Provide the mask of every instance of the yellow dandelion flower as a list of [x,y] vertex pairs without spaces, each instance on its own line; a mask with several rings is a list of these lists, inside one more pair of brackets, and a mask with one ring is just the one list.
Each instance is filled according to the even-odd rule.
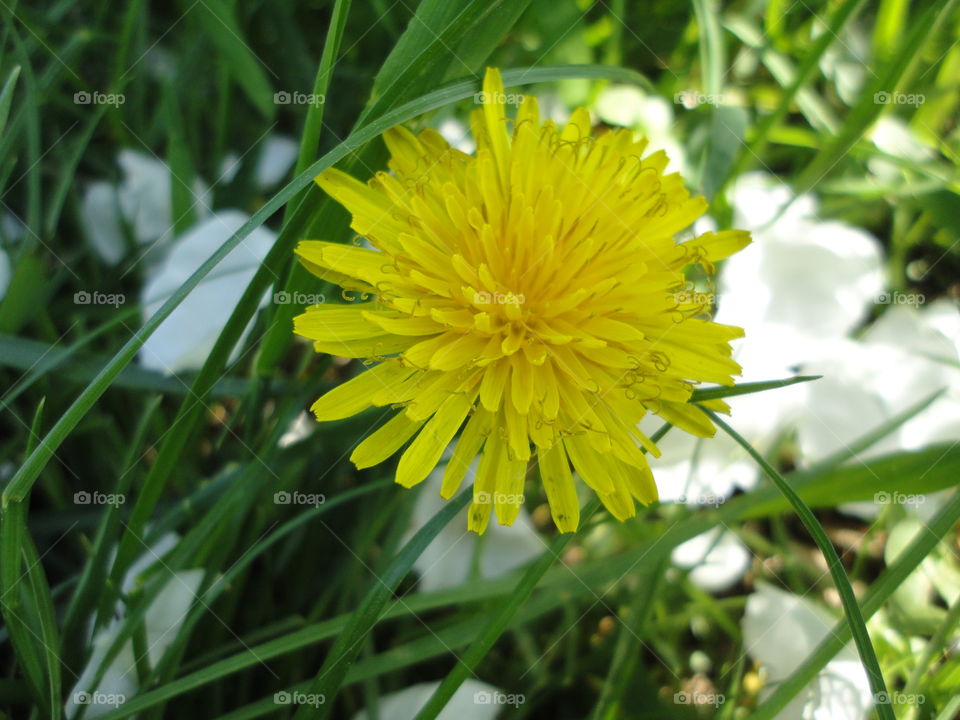
[[374,249],[317,241],[302,241],[295,252],[317,276],[362,294],[363,302],[314,306],[295,319],[295,332],[314,341],[316,351],[365,360],[372,367],[324,395],[311,408],[319,421],[342,419],[374,406],[399,408],[395,416],[357,445],[350,459],[361,469],[381,463],[409,443],[399,459],[395,481],[408,488],[424,480],[460,431],[443,478],[441,496],[450,498],[479,454],[468,527],[482,534],[493,510],[501,524],[512,524],[520,510],[529,463],[534,456],[555,523],[563,533],[577,529],[580,510],[571,467],[619,521],[635,515],[635,501],[648,505],[658,494],[645,454],[660,452],[637,425],[649,411],[696,436],[712,436],[716,429],[701,410],[688,402],[696,382],[731,385],[740,368],[731,358],[730,341],[743,330],[711,322],[686,290],[684,268],[696,262],[708,268],[750,243],[746,231],[711,232],[680,244],[674,237],[706,211],[706,200],[690,196],[678,174],[663,174],[668,159],[662,151],[643,156],[646,145],[624,129],[592,136],[588,112],[579,108],[564,127],[540,120],[536,98],[524,96],[513,121],[507,117],[500,73],[487,69],[482,106],[470,118],[477,149],[474,157],[452,148],[432,129],[415,135],[400,126],[383,135],[391,155],[388,172],[379,172],[366,184],[332,168],[318,176],[317,184],[352,213],[352,229]]

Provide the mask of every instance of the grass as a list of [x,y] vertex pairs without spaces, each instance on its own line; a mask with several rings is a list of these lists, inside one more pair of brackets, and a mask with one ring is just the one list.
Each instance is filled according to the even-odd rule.
[[[543,522],[543,490],[528,486],[528,504],[545,544],[538,558],[508,575],[422,592],[410,570],[432,536],[463,519],[454,499],[410,541],[404,541],[416,494],[392,486],[392,464],[358,472],[344,459],[379,415],[316,426],[307,440],[281,441],[291,424],[322,390],[348,376],[350,368],[315,355],[289,332],[296,305],[260,304],[265,293],[333,293],[293,263],[292,248],[302,238],[350,241],[345,214],[311,180],[332,165],[365,176],[386,165],[380,133],[398,123],[418,127],[467,114],[485,65],[501,66],[507,87],[552,96],[560,105],[590,103],[611,83],[632,85],[667,99],[694,90],[729,101],[676,112],[675,132],[689,154],[692,186],[713,199],[712,212],[722,226],[732,221],[724,191],[749,169],[764,169],[821,196],[823,213],[868,229],[885,244],[892,287],[936,298],[954,293],[958,269],[958,20],[955,0],[756,4],[583,2],[576,0],[433,0],[359,3],[327,0],[295,5],[208,0],[160,5],[136,1],[122,5],[58,2],[3,5],[0,37],[0,246],[10,260],[11,281],[0,303],[0,475],[1,711],[6,717],[59,718],[92,656],[96,678],[133,642],[138,692],[112,707],[80,706],[105,717],[345,717],[412,683],[441,682],[418,718],[435,718],[466,679],[478,678],[526,699],[503,717],[614,718],[670,717],[773,718],[852,637],[876,692],[922,694],[924,706],[878,705],[878,717],[948,718],[960,659],[946,649],[957,632],[957,602],[921,621],[904,610],[897,594],[916,568],[956,549],[960,502],[954,493],[893,563],[880,563],[868,543],[837,553],[837,526],[882,539],[903,519],[896,507],[869,526],[831,512],[837,505],[887,492],[930,492],[955,487],[960,450],[950,443],[848,464],[931,404],[929,397],[898,417],[865,424],[862,442],[808,470],[792,468],[789,436],[775,452],[759,454],[728,425],[772,480],[713,509],[654,504],[623,526],[585,507],[577,535],[557,535]],[[211,182],[214,208],[243,208],[250,218],[146,320],[138,302],[146,265],[128,227],[126,258],[113,268],[92,249],[82,222],[84,196],[93,181],[119,179],[115,158],[125,148],[160,158],[170,166],[173,229],[180,234],[199,218],[191,190],[197,177]],[[830,588],[816,560],[822,551],[845,610],[832,633],[789,679],[762,695],[739,630],[745,598],[758,578],[800,584],[794,591],[823,597]],[[137,366],[135,359],[146,339],[223,258],[262,225],[277,237],[199,370],[171,378]],[[751,577],[718,598],[699,590],[669,560],[674,547],[721,524],[755,540]],[[200,570],[197,592],[175,632],[146,655],[157,598],[189,570]],[[259,188],[250,167],[271,132],[297,138],[297,161],[277,188]],[[897,115],[935,150],[925,157],[903,158],[880,151],[869,135],[882,115]],[[831,54],[851,52],[853,32],[867,39],[866,81],[849,105],[824,67]],[[695,651],[708,655],[724,704],[694,709],[671,701],[698,673]],[[779,388],[814,377],[697,390],[698,402],[762,391],[774,404]],[[314,508],[273,502],[275,492],[323,493],[328,501]],[[869,181],[867,166],[882,158],[902,173],[889,188]],[[321,706],[277,707],[274,693],[293,690],[325,699]],[[171,532],[177,537],[132,584],[124,579]],[[75,292],[122,294],[120,307],[75,303]],[[323,95],[322,104],[277,104],[275,92]],[[925,96],[921,105],[877,103],[877,93]],[[125,498],[111,505],[77,504],[81,491]],[[907,652],[866,627],[880,620],[904,641]],[[228,180],[221,170],[231,151],[242,156],[240,173]],[[91,633],[110,627],[113,639],[95,656]],[[772,561],[794,557],[796,564],[780,573]]]

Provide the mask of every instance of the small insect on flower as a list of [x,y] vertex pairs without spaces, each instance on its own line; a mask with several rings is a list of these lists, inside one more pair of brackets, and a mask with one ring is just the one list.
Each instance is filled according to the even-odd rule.
[[[748,232],[710,232],[681,244],[674,237],[706,211],[706,200],[690,196],[678,174],[663,174],[668,161],[663,151],[642,156],[647,144],[625,129],[592,136],[588,111],[579,108],[564,127],[540,120],[536,98],[524,96],[513,121],[507,117],[500,73],[487,69],[481,108],[474,111],[470,123],[478,148],[474,157],[452,148],[432,129],[415,135],[400,126],[385,133],[390,172],[379,172],[366,184],[332,168],[317,176],[318,185],[352,213],[352,229],[374,249],[310,240],[298,245],[299,259],[316,275],[366,297],[362,303],[317,305],[295,319],[295,332],[314,341],[315,351],[364,360],[371,367],[318,399],[311,409],[320,421],[342,419],[372,407],[399,406],[392,418],[356,446],[350,460],[360,469],[383,462],[412,440],[399,459],[395,481],[410,488],[425,479],[462,428],[443,478],[441,496],[452,497],[474,459],[480,455],[467,527],[482,534],[493,511],[501,524],[511,525],[520,510],[529,462],[535,457],[555,524],[564,533],[578,528],[580,510],[571,467],[619,521],[636,515],[635,501],[648,505],[658,494],[645,454],[660,452],[637,425],[649,411],[695,436],[711,437],[716,429],[704,413],[689,401],[695,382],[731,385],[740,368],[731,358],[730,342],[743,330],[706,320],[703,302],[690,302],[683,270],[693,263],[707,268],[749,244]],[[713,401],[712,410],[729,410],[722,401]]]

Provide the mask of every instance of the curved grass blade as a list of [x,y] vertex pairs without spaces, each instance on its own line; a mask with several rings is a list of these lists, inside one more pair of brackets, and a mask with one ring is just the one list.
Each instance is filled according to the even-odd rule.
[[[872,585],[863,602],[863,614],[868,620],[954,527],[960,519],[960,492],[956,492],[926,527],[929,532],[920,532],[910,544]],[[801,665],[784,681],[777,686],[766,700],[750,715],[750,720],[774,720],[785,706],[810,682],[845,645],[851,637],[851,626],[844,620],[840,620]]]
[[[843,606],[847,622],[853,635],[861,661],[867,674],[874,697],[886,692],[886,685],[858,603],[835,548],[811,510],[785,479],[741,436],[713,412],[706,411],[713,421],[748,452],[788,500],[803,524],[810,533],[827,562]],[[890,705],[879,704],[876,709],[881,720],[895,720]]]

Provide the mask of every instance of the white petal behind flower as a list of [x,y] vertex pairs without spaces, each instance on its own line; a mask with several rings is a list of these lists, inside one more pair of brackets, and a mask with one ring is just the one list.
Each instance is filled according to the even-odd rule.
[[[160,158],[125,148],[118,154],[117,161],[123,174],[123,180],[116,186],[104,181],[93,182],[87,188],[81,203],[81,219],[87,239],[104,262],[114,265],[125,255],[124,226],[129,228],[134,241],[141,244],[157,243],[162,246],[172,238],[171,232],[176,218],[172,218],[171,189],[173,181],[170,168]],[[192,185],[192,212],[201,219],[210,213],[211,191],[202,180],[196,179]]]
[[[760,697],[767,697],[777,683],[784,681],[805,659],[831,630],[839,618],[812,601],[758,582],[757,591],[749,596],[742,625],[745,652],[764,667],[767,673],[766,686]],[[852,644],[848,644],[777,716],[778,720],[862,720],[872,706],[873,700],[868,680]]]
[[667,100],[656,95],[649,95],[634,86],[624,85],[611,85],[604,90],[597,99],[593,109],[598,118],[609,124],[633,129],[650,140],[646,153],[662,150],[666,151],[670,161],[667,167],[669,171],[688,175],[688,168],[683,145],[674,137],[673,130],[675,124],[673,107]]
[[126,243],[120,213],[119,199],[117,188],[112,184],[105,181],[95,181],[88,186],[81,202],[81,220],[86,237],[102,260],[109,265],[114,265],[120,261],[126,253]]
[[301,412],[290,424],[282,436],[278,440],[278,447],[283,448],[288,447],[309,437],[314,431],[317,425],[316,421],[306,412]]
[[[903,119],[891,114],[882,114],[868,133],[868,137],[873,141],[877,148],[888,155],[915,163],[927,160],[934,156],[932,150],[924,144]],[[896,180],[902,176],[903,170],[894,162],[884,157],[874,155],[866,163],[873,174],[884,180]]]
[[[173,178],[169,166],[157,157],[130,150],[122,150],[118,156],[118,163],[126,176],[118,189],[121,212],[131,226],[135,240],[140,243],[152,242],[163,236],[168,236],[176,219],[172,217],[171,190],[173,181],[182,184],[182,180]],[[194,200],[193,210],[197,216],[202,217],[209,213],[209,191],[201,180],[196,180],[191,189]]]
[[816,200],[810,193],[796,196],[790,187],[774,176],[767,173],[758,171],[744,174],[738,178],[731,188],[729,198],[734,210],[733,227],[754,231],[764,228],[773,221],[786,228],[795,227],[798,221],[813,218],[816,212]]
[[891,307],[866,330],[860,340],[835,340],[823,356],[805,367],[806,372],[823,373],[825,377],[810,387],[811,406],[798,425],[798,438],[806,461],[812,462],[851,444],[867,432],[936,392],[946,390],[945,394],[932,405],[861,456],[865,458],[899,450],[914,450],[938,442],[952,441],[960,434],[960,360],[954,340],[943,334],[931,318],[950,331],[949,307],[936,307],[931,315],[912,306],[897,305]]
[[[537,534],[525,508],[521,508],[520,512],[512,527],[491,523],[484,535],[479,536],[466,530],[462,523],[450,522],[418,558],[413,567],[420,577],[420,590],[426,592],[460,585],[467,581],[476,555],[479,551],[478,573],[483,578],[493,578],[506,574],[539,556],[547,547]],[[447,503],[440,497],[439,492],[446,463],[444,461],[422,484],[411,518],[410,526],[404,538],[405,543]],[[464,480],[465,487],[473,482],[475,463]]]
[[[491,702],[495,696],[504,694],[493,686],[473,679],[467,679],[455,692],[448,703],[437,716],[437,720],[494,720],[503,708],[504,704]],[[408,720],[416,716],[439,686],[439,681],[413,685],[397,692],[385,694],[379,701],[378,716],[380,720]],[[353,720],[370,720],[370,716],[365,709],[353,715]]]
[[[200,368],[252,277],[276,238],[275,233],[261,226],[255,230],[236,247],[198,285],[147,340],[140,352],[140,361],[145,367],[169,374]],[[237,210],[225,210],[199,223],[177,240],[162,265],[149,271],[142,292],[144,321],[154,314],[164,301],[250,218],[247,214]]]
[[230,183],[234,180],[242,165],[242,160],[239,154],[235,152],[230,152],[222,159],[216,179],[216,183],[222,183],[226,184]]
[[689,579],[696,586],[708,592],[715,593],[726,591],[738,583],[749,567],[751,554],[748,549],[735,533],[716,527],[677,546],[671,553],[671,561],[680,568],[691,569]]
[[[758,476],[756,465],[736,442],[720,430],[714,438],[706,439],[698,438],[686,433],[671,431],[657,443],[662,452],[661,458],[648,458],[657,484],[660,502],[680,502],[693,506],[707,506],[720,504],[730,497],[738,489],[748,490],[755,486]],[[641,424],[641,430],[649,435],[656,431],[663,421],[647,417]]]
[[271,135],[264,142],[259,154],[255,171],[255,182],[258,188],[265,190],[273,187],[283,180],[296,161],[298,154],[299,146],[293,139],[282,135]]
[[469,154],[473,154],[476,150],[476,146],[469,129],[464,123],[453,117],[449,117],[442,120],[437,128],[442,137],[454,148],[462,152]]
[[[866,30],[857,21],[846,24],[841,31],[837,42],[830,43],[818,63],[825,77],[833,82],[839,96],[848,106],[852,106],[859,98],[866,79],[866,73],[870,56],[870,39]],[[810,29],[813,39],[824,33],[833,33],[832,29],[828,28],[825,22],[817,18]]]
[[[127,641],[107,668],[99,684],[91,686],[109,650],[121,629],[125,615],[125,606],[118,601],[114,619],[93,637],[91,656],[69,696],[65,708],[66,717],[72,717],[77,713],[79,693],[97,693],[103,696],[121,696],[127,701],[137,694],[138,686],[135,655],[131,641]],[[195,598],[204,574],[202,569],[173,572],[145,613],[144,621],[148,662],[154,666],[173,642]],[[123,580],[124,591],[128,592],[137,585],[139,575],[162,563],[161,558],[180,540],[174,533],[162,537],[130,567]],[[86,708],[85,718],[97,718],[115,709],[111,705],[100,703],[84,704]]]
[[[735,322],[744,327],[748,338],[767,324],[780,324],[808,335],[810,339],[845,336],[863,321],[885,286],[880,243],[868,233],[836,221],[818,221],[804,216],[805,210],[797,201],[785,215],[771,225],[752,226],[752,220],[735,226],[753,230],[753,244],[725,262],[721,275],[718,322]],[[767,209],[783,206],[781,187],[763,192],[754,187],[745,192],[758,207],[749,209],[756,219],[771,218],[776,211]],[[744,207],[743,194],[734,191],[735,208]]]
[[[751,173],[739,178],[731,193],[735,216],[734,225],[753,231],[753,244],[723,263],[718,283],[718,322],[745,327],[745,338],[733,342],[735,357],[743,368],[742,383],[778,379],[794,375],[800,365],[828,356],[832,344],[860,326],[884,286],[881,247],[873,236],[841,223],[818,221],[816,201],[810,194],[795,198],[792,189],[766,173]],[[738,445],[720,431],[715,438],[703,443],[679,433],[669,434],[659,443],[664,449],[661,459],[651,459],[662,499],[695,502],[696,497],[728,497],[737,488],[750,489],[758,477],[755,465]],[[801,384],[757,394],[731,398],[731,425],[762,453],[809,411],[810,384]],[[643,426],[649,433],[657,428]]]

